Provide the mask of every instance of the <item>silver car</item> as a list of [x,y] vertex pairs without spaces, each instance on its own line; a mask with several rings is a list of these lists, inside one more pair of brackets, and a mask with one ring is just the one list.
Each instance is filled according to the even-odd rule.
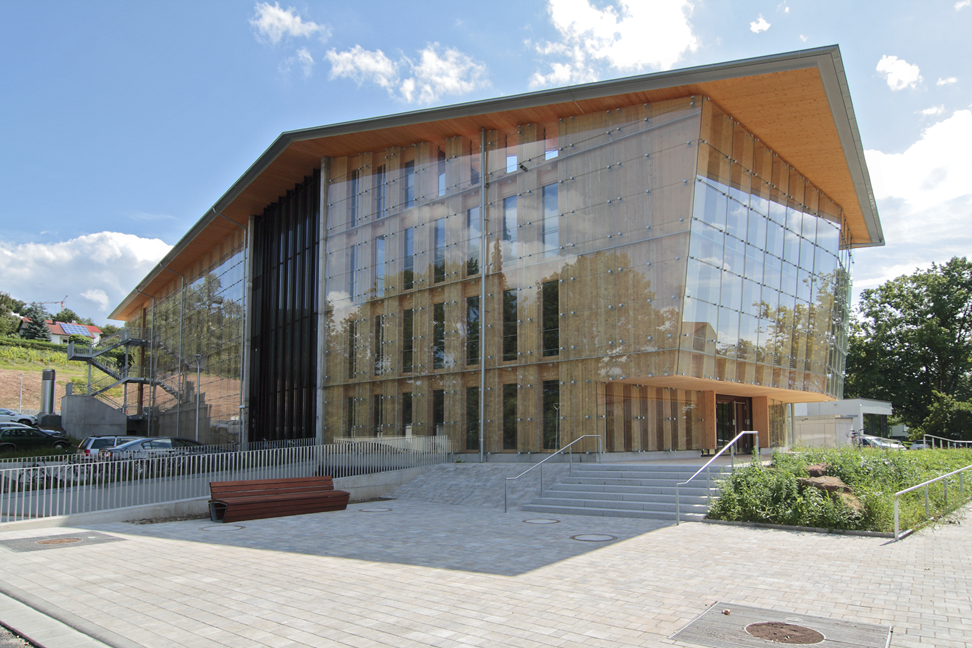
[[83,460],[95,460],[104,458],[102,453],[115,447],[136,440],[144,439],[144,437],[126,436],[92,436],[84,439],[78,446],[77,455],[78,459]]

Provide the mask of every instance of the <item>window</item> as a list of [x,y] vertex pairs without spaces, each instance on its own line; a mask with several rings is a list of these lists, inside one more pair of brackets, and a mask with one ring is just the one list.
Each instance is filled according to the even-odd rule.
[[439,218],[434,221],[434,238],[433,283],[439,283],[445,280],[446,273],[445,266],[445,224],[446,226],[445,218]]
[[437,192],[438,197],[445,196],[446,192],[446,154],[440,150],[438,152],[438,172],[437,177],[438,181]]
[[503,450],[517,450],[517,394],[518,388],[517,384],[505,384],[503,387]]
[[445,365],[445,344],[444,303],[433,304],[433,329],[432,333],[433,343],[433,369],[442,369]]
[[357,245],[353,244],[348,247],[348,262],[349,266],[348,275],[349,279],[348,284],[350,298],[354,303],[358,298],[358,288]]
[[559,354],[559,328],[560,324],[559,309],[559,284],[557,280],[542,283],[542,356],[554,356]]
[[374,317],[374,375],[382,375],[387,369],[387,360],[384,354],[384,315],[379,315]]
[[544,257],[557,256],[559,245],[559,208],[558,197],[559,193],[557,184],[552,184],[542,187],[543,218],[542,223],[542,238]]
[[479,450],[480,408],[480,388],[476,386],[466,388],[466,414],[465,418],[466,426],[466,435],[465,450]]
[[348,379],[353,380],[356,376],[356,360],[357,338],[357,321],[353,319],[348,321],[348,325],[347,329],[348,333],[347,368]]
[[415,202],[415,161],[410,161],[405,163],[404,168],[404,208],[407,209],[413,207]]
[[349,227],[353,227],[357,225],[359,202],[359,174],[358,170],[351,171],[348,187],[348,205]]
[[543,381],[542,387],[543,429],[543,449],[554,450],[559,447],[559,441],[558,436],[559,428],[558,424],[559,414],[559,382],[556,380]]
[[433,426],[432,435],[436,436],[440,436],[445,434],[444,426],[445,422],[445,394],[444,390],[433,390],[432,395],[432,422]]
[[380,297],[384,296],[385,288],[385,273],[386,269],[385,264],[385,246],[386,240],[384,236],[375,237],[374,244],[374,293],[376,297]]
[[480,157],[475,150],[471,141],[470,144],[469,150],[470,172],[470,186],[474,186],[479,184],[481,175],[480,170]]
[[354,436],[355,430],[355,405],[353,397],[346,397],[345,422],[345,436],[350,438]]
[[517,155],[507,155],[506,160],[506,173],[512,173],[516,172],[517,168]]
[[402,311],[402,373],[410,373],[413,369],[413,352],[414,344],[413,331],[414,313],[413,309],[407,309]]
[[517,334],[518,330],[517,313],[517,293],[516,289],[511,289],[503,292],[503,361],[515,360],[517,357]]
[[511,196],[503,200],[502,240],[503,256],[503,261],[515,261],[517,254],[517,196]]
[[386,167],[382,165],[377,167],[375,175],[375,210],[376,218],[379,219],[386,216]]
[[409,227],[404,230],[403,271],[403,290],[409,290],[414,287],[414,227]]
[[383,425],[382,420],[382,413],[383,397],[379,394],[373,394],[373,421],[374,437],[381,437]]
[[477,275],[480,270],[481,225],[480,210],[478,206],[467,210],[466,218],[467,252],[466,272],[468,276]]
[[466,365],[475,365],[479,364],[480,348],[480,296],[471,296],[466,299],[466,325],[467,329],[466,348]]
[[402,436],[412,436],[413,412],[413,405],[412,392],[404,392],[400,394],[401,402],[401,409],[402,431]]

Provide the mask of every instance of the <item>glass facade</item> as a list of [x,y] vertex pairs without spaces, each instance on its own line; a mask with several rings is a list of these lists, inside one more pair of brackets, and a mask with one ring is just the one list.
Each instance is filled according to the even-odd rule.
[[[784,390],[839,398],[846,346],[850,256],[841,207],[706,98],[686,97],[550,121],[325,159],[321,170],[255,218],[250,373],[250,439],[279,439],[320,436],[326,441],[396,435],[443,435],[461,452],[548,452],[586,434],[600,434],[607,451],[694,450],[713,447],[715,392],[732,394],[747,426],[759,420],[771,445],[785,444],[787,420]],[[242,283],[228,269],[242,270],[241,240],[221,264],[194,276],[187,288],[207,293],[198,307],[170,294],[155,307],[165,340],[155,353],[174,394],[187,393],[185,361],[180,375],[178,357],[194,357],[193,339],[211,337],[222,373],[236,376],[225,402],[240,397]],[[218,296],[225,329],[235,327],[235,336],[213,336],[212,305]],[[179,306],[185,309],[182,343],[174,342]]]
[[225,238],[183,273],[184,279],[172,272],[173,279],[156,298],[153,309],[145,311],[141,327],[154,333],[154,341],[139,358],[143,365],[142,375],[154,375],[154,384],[141,388],[141,407],[152,412],[149,427],[153,436],[175,436],[196,439],[204,443],[227,443],[240,441],[240,406],[242,402],[242,383],[246,255],[243,230]]

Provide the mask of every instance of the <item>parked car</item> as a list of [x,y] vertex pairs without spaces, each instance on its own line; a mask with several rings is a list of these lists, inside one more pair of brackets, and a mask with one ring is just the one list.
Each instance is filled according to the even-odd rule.
[[164,437],[146,438],[134,440],[102,451],[104,458],[113,459],[126,459],[133,458],[144,459],[167,456],[191,454],[194,449],[200,448],[204,445],[191,439]]
[[92,460],[99,459],[101,452],[135,440],[144,439],[144,437],[126,436],[92,436],[84,439],[78,446],[77,455],[79,459],[86,460]]
[[863,436],[862,438],[861,445],[865,447],[872,447],[892,450],[905,450],[906,448],[901,442],[885,438],[872,436]]
[[0,453],[18,451],[26,451],[47,448],[58,450],[64,450],[71,446],[70,441],[65,437],[57,437],[49,435],[33,427],[25,425],[11,425],[0,428]]
[[25,424],[9,422],[0,422],[0,429],[8,427],[28,425],[27,426],[44,433],[50,436],[54,436],[67,438],[66,433],[58,430],[47,429],[41,428],[36,425]]
[[37,425],[37,418],[35,415],[19,413],[13,410],[5,408],[0,408],[0,422],[11,422],[20,423],[26,425]]
[[924,443],[926,442],[918,441],[920,442],[915,442],[911,444],[910,449],[915,450],[930,449],[932,446],[929,444]]

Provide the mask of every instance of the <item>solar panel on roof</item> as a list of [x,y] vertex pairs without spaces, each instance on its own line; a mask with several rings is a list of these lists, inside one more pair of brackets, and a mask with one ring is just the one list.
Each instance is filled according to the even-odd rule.
[[75,324],[61,323],[61,328],[69,335],[80,335],[88,337],[93,337],[86,326]]

